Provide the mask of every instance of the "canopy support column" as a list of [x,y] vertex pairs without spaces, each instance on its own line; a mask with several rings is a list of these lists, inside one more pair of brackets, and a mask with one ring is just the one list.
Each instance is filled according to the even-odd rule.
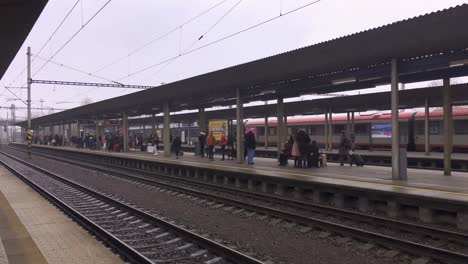
[[200,108],[199,111],[199,121],[198,119],[199,132],[205,132],[207,136],[208,136],[206,124],[207,124],[206,115],[205,109],[204,108]]
[[237,156],[237,161],[240,165],[244,162],[244,158],[243,139],[244,132],[243,129],[243,106],[240,92],[240,88],[236,88],[236,122],[237,120],[236,128],[236,132],[237,138],[236,142]]
[[268,138],[269,134],[268,136],[269,129],[268,118],[268,114],[266,114],[265,117],[265,124],[264,129],[265,127],[264,134],[264,145],[265,149],[268,149]]
[[128,115],[125,111],[125,113],[123,113],[123,136],[122,134],[123,140],[123,150],[124,152],[128,152],[129,150],[128,142],[129,138],[129,132],[128,119]]
[[329,150],[333,150],[333,118],[332,109],[330,106],[329,111],[329,121],[328,126],[329,124],[328,132],[329,132],[328,136],[329,146]]
[[283,145],[284,135],[284,106],[283,99],[282,97],[278,97],[277,102],[277,132],[278,138],[277,142],[278,152],[278,157],[281,153],[281,149]]
[[328,137],[328,122],[329,124],[328,115],[328,109],[326,109],[325,112],[325,119],[324,136],[324,142],[325,150],[329,150]]
[[153,112],[151,122],[151,130],[152,132],[150,133],[156,133],[156,116]]
[[399,122],[399,107],[398,82],[399,84],[398,76],[397,59],[392,59],[391,64],[391,106],[392,128],[392,180],[400,180],[400,145]]
[[95,122],[96,128],[95,134],[96,138],[96,150],[100,150],[101,148],[100,149],[101,145],[100,142],[99,138],[100,139],[99,122],[98,118],[97,117]]
[[425,102],[425,114],[424,127],[425,145],[425,155],[430,155],[430,118],[429,103],[429,99],[430,98],[426,97]]
[[163,134],[164,154],[165,157],[169,157],[171,152],[170,132],[170,115],[169,102],[166,101],[164,104],[164,115]]
[[451,156],[453,140],[453,128],[452,111],[451,92],[450,83],[450,79],[444,79],[443,82],[443,123],[444,129],[443,133],[444,143],[444,175],[449,176],[451,175]]
[[347,112],[347,118],[346,129],[346,133],[349,138],[351,134],[350,114],[350,112]]

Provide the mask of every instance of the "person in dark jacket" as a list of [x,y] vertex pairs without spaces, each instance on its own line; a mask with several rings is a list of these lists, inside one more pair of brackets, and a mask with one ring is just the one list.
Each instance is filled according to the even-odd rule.
[[200,157],[203,158],[204,158],[205,151],[206,137],[205,133],[202,131],[201,130],[199,137],[198,136],[199,141],[200,153]]
[[253,159],[255,153],[256,145],[256,141],[255,136],[252,130],[249,130],[245,135],[245,143],[247,150],[247,160],[249,165],[250,165],[254,164]]
[[309,151],[308,146],[310,142],[310,138],[308,134],[302,129],[301,129],[297,132],[296,136],[296,140],[298,145],[300,155],[298,159],[298,167],[303,168],[307,166],[307,158],[309,154],[308,151]]
[[178,159],[181,148],[181,140],[179,136],[176,136],[174,140],[173,141],[173,149],[176,155],[176,159]]
[[288,159],[291,157],[292,149],[294,142],[292,135],[289,140],[283,146],[282,150],[280,154],[279,160],[280,166],[286,166],[288,162]]
[[345,132],[343,130],[342,133],[340,141],[338,150],[339,152],[339,160],[340,166],[344,166],[344,159],[351,164],[350,149],[351,151],[351,142],[346,136]]
[[228,160],[230,159],[234,159],[234,158],[236,155],[234,147],[234,140],[235,142],[234,136],[230,135],[228,137],[227,149],[228,147]]
[[309,167],[319,167],[319,159],[320,157],[319,148],[317,143],[314,139],[310,145],[309,144],[310,158],[310,162]]

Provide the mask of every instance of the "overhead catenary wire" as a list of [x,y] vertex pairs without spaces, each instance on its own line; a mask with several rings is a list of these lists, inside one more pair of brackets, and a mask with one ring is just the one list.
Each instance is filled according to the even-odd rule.
[[139,52],[149,46],[161,40],[167,36],[178,30],[181,30],[181,28],[188,24],[192,22],[209,12],[222,4],[229,0],[223,0],[212,6],[198,14],[184,22],[170,30],[162,34],[140,46],[134,49],[124,56],[120,57],[113,61],[103,66],[94,72],[99,72],[120,62],[128,57],[133,55]]
[[52,60],[39,56],[36,57],[38,58],[45,61],[49,60],[49,63],[71,70],[77,72],[90,76],[100,79],[110,82],[116,83],[116,82],[112,80],[102,76],[98,75],[82,70],[75,67],[63,64],[63,63]]
[[49,58],[36,72],[32,75],[33,77],[37,75],[50,61],[51,60],[57,55],[85,28],[90,22],[94,20],[94,19],[112,0],[108,0],[105,4],[86,21],[66,42]]
[[273,21],[279,18],[281,18],[296,12],[310,6],[318,3],[323,0],[315,0],[315,1],[308,3],[277,16],[268,19],[256,24],[243,29],[220,38],[203,45],[187,51],[179,55],[174,56],[159,62],[136,71],[126,76],[117,80],[119,81],[146,71],[152,69],[179,57],[185,56],[220,42],[256,28],[265,24]]
[[[147,42],[141,46],[136,48],[130,52],[126,55],[119,58],[115,60],[110,63],[105,65],[94,72],[94,74],[99,72],[120,62],[125,59],[129,59],[129,57],[135,54],[160,40],[174,32],[178,30],[180,31],[179,42],[179,53],[182,53],[182,28],[186,25],[192,22],[214,9],[229,0],[223,0],[201,12],[184,22],[163,34]],[[67,99],[73,99],[84,94],[86,94],[95,90],[99,88],[93,88],[88,90],[83,93],[80,93],[72,97]],[[168,61],[167,65],[165,65],[157,72],[159,72],[173,62]],[[128,74],[130,74],[130,70],[128,70]],[[119,81],[120,79],[116,80]],[[123,79],[125,78],[120,78]]]
[[[205,36],[228,15],[244,0],[240,0],[224,14],[209,28],[197,39],[190,45],[184,50],[184,52],[188,50],[189,50]],[[176,57],[171,60],[170,60],[153,74],[153,76],[156,75],[166,68],[171,64],[178,59],[183,52],[179,49],[179,56]]]

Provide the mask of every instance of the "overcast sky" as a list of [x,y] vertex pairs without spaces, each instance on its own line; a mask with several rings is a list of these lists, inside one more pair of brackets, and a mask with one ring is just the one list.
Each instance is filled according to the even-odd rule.
[[[113,0],[52,60],[106,78],[128,84],[157,85],[174,81],[276,54],[420,15],[461,4],[468,1],[451,0],[323,0],[304,9],[218,43],[181,57],[171,62],[128,77],[128,75],[177,55],[182,51],[194,49],[210,42],[311,2],[313,0],[188,0]],[[21,49],[0,82],[0,101],[3,106],[13,104],[23,106],[20,101],[7,101],[14,96],[3,89],[3,85],[19,86],[25,84],[26,76],[14,79],[26,66],[26,47],[31,46],[34,55],[40,49],[77,0],[50,0]],[[39,99],[45,100],[44,106],[67,108],[78,107],[85,98],[97,101],[137,91],[130,89],[100,88],[42,85],[34,84],[32,91],[33,106],[39,107]],[[34,61],[32,67],[33,74],[45,63],[41,58],[49,58],[108,0],[82,0],[53,38]],[[106,81],[49,63],[33,79],[102,82]],[[199,13],[220,2],[224,2],[199,18],[131,56],[126,56],[134,49],[177,27]],[[99,72],[97,70],[126,55],[120,62]],[[223,19],[199,41],[196,40],[225,15]],[[26,96],[26,91],[15,90],[24,100]],[[0,118],[6,118],[6,110],[0,111]],[[25,117],[25,112],[18,112],[17,117]],[[225,14],[238,3],[230,13]]]

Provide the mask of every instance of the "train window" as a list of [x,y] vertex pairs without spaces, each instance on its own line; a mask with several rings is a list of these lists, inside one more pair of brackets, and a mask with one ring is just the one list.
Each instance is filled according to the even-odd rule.
[[336,134],[340,134],[343,132],[341,131],[346,131],[346,129],[345,125],[339,124],[341,125],[333,125],[333,133]]
[[[439,135],[440,133],[440,121],[430,121],[429,126],[429,130],[431,135]],[[418,121],[416,122],[416,126],[417,134],[420,135],[424,135],[424,125],[425,127],[424,121]]]
[[368,134],[368,124],[355,124],[354,130],[356,135],[359,135]]
[[310,135],[320,135],[320,136],[324,135],[325,131],[325,129],[323,125],[314,125],[316,126],[311,126],[310,129]]
[[465,120],[455,120],[454,123],[454,133],[456,134],[463,135],[468,134],[468,122]]
[[257,135],[260,136],[264,136],[265,134],[265,127],[257,127]]
[[278,128],[274,127],[269,127],[269,136],[276,136],[276,129]]
[[433,135],[437,135],[441,134],[440,127],[441,129],[441,122],[439,121],[430,121],[429,125],[430,127],[430,134]]
[[287,130],[288,132],[287,136],[291,135],[295,135],[299,129],[299,127],[291,126],[289,126]]

